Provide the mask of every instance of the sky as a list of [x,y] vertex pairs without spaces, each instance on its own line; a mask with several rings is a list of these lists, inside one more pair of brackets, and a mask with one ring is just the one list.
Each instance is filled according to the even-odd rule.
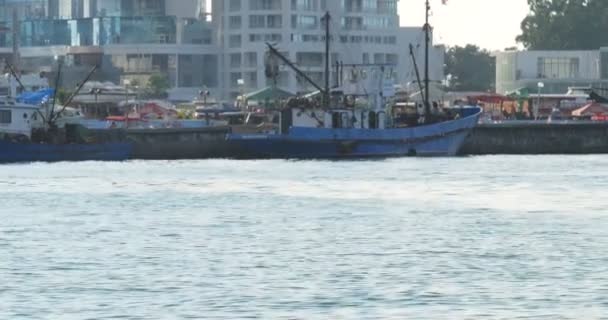
[[[431,0],[432,14],[429,22],[435,27],[435,43],[452,46],[456,45],[463,46],[467,44],[474,44],[482,48],[490,50],[503,50],[508,47],[516,46],[515,37],[521,33],[520,24],[529,11],[527,0],[447,0],[447,5],[442,5],[440,0]],[[424,6],[425,0],[399,0],[399,12],[402,26],[415,26],[424,24]]]

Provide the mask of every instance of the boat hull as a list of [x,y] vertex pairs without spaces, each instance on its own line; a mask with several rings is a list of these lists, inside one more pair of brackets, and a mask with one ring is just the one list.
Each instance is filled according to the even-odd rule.
[[0,163],[33,162],[84,161],[120,161],[129,159],[132,151],[132,144],[119,142],[115,143],[77,144],[40,144],[28,142],[16,142],[0,140]]
[[259,158],[358,158],[381,157],[422,156],[453,156],[458,153],[466,138],[478,122],[480,111],[466,117],[456,120],[429,125],[407,128],[377,129],[336,129],[292,127],[287,135],[273,134],[251,134],[247,135],[229,134],[228,138],[236,158],[254,159]]

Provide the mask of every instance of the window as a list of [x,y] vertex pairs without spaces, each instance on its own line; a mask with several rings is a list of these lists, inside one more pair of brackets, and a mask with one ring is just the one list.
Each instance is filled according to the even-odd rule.
[[264,28],[265,26],[265,16],[261,15],[253,15],[249,16],[249,27],[252,28]]
[[234,68],[240,68],[241,66],[241,54],[237,53],[233,53],[235,54],[230,54],[230,66]]
[[608,79],[608,52],[602,51],[600,55],[601,76],[601,79]]
[[248,87],[253,88],[257,87],[257,72],[248,72],[246,73],[245,74],[245,82]]
[[250,0],[250,9],[253,10],[280,10],[281,8],[281,1],[283,0]]
[[398,55],[394,54],[386,54],[386,61],[385,61],[387,64],[396,65],[398,64]]
[[246,52],[244,56],[244,63],[246,67],[257,67],[257,53],[255,52]]
[[282,26],[282,16],[280,15],[268,15],[267,18],[267,27],[270,28],[281,28]]
[[294,11],[316,11],[316,0],[291,0],[292,4],[291,4],[293,12]]
[[307,67],[322,66],[323,60],[324,62],[324,57],[322,53],[308,52],[299,52],[297,53],[296,54],[296,60],[298,65]]
[[264,41],[263,35],[261,34],[250,34],[249,37],[249,41],[252,42],[259,42]]
[[577,78],[579,75],[579,58],[549,57],[542,57],[538,59],[537,64],[538,74],[538,78],[550,78],[554,79]]
[[314,29],[318,28],[318,20],[316,16],[304,15],[293,15],[292,18],[292,27],[295,29]]
[[229,47],[232,48],[236,48],[241,47],[241,41],[242,43],[241,35],[231,35],[229,38]]
[[232,72],[234,73],[230,73],[230,85],[233,87],[239,86],[239,80],[241,80],[241,73],[239,72]]
[[242,25],[242,21],[241,16],[230,16],[229,19],[229,28],[232,29],[240,29]]
[[241,0],[230,0],[229,7],[230,11],[234,12],[235,11],[240,11],[241,9]]
[[0,124],[10,124],[12,121],[12,117],[11,110],[0,110]]

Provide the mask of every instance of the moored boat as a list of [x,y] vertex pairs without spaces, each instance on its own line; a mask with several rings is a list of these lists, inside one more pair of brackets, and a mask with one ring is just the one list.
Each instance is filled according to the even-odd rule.
[[41,124],[40,119],[43,115],[39,106],[21,103],[7,97],[1,97],[0,102],[0,163],[23,162],[52,162],[61,161],[110,160],[117,161],[129,159],[132,149],[132,142],[111,142],[107,141],[101,142],[87,141],[86,137],[76,135],[77,125],[66,125],[62,128],[50,128],[45,125],[37,126]]
[[[272,75],[278,68],[278,59],[317,89],[322,99],[315,99],[312,95],[290,100],[280,112],[278,130],[274,132],[258,133],[232,133],[227,136],[236,158],[356,158],[410,156],[453,156],[457,154],[471,130],[477,125],[482,109],[475,106],[441,109],[437,103],[432,103],[429,94],[428,54],[430,37],[428,18],[430,7],[427,0],[427,22],[424,28],[426,35],[425,57],[426,63],[424,85],[418,76],[423,103],[415,106],[416,110],[413,117],[397,112],[395,101],[391,99],[394,90],[392,69],[395,65],[353,64],[338,64],[338,71],[348,67],[358,72],[365,68],[374,68],[349,79],[353,82],[365,82],[361,85],[338,83],[333,89],[329,87],[329,59],[330,53],[329,12],[324,17],[326,27],[325,88],[318,85],[270,44],[267,44],[271,55],[266,63],[267,75]],[[415,58],[410,45],[414,65],[417,69]],[[349,87],[359,91],[348,92]],[[342,73],[337,79],[344,78]]]
[[[453,156],[457,154],[472,129],[476,126],[481,112],[480,108],[459,109],[457,119],[418,126],[401,128],[397,127],[387,127],[383,124],[369,126],[360,120],[365,120],[349,111],[316,112],[329,122],[322,121],[323,127],[303,125],[311,120],[311,113],[298,109],[287,109],[282,112],[281,127],[284,131],[277,133],[255,134],[229,134],[228,139],[233,147],[235,157],[240,158],[353,158],[415,156]],[[339,119],[356,119],[355,124],[351,123],[344,125],[335,120],[338,114]],[[373,110],[362,117],[372,118]],[[378,119],[383,122],[382,112]],[[360,123],[360,127],[356,127],[356,123]]]

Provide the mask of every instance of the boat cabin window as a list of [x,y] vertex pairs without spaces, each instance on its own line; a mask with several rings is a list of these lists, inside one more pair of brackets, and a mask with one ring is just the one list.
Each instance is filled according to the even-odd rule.
[[266,123],[266,116],[262,114],[256,114],[250,113],[247,117],[247,118],[245,122],[247,124],[251,124],[256,125],[263,124],[265,121]]
[[341,114],[338,112],[333,112],[332,115],[332,128],[340,128],[341,126]]
[[370,113],[369,111],[368,124],[369,128],[372,129],[377,129],[378,127],[377,115],[375,112],[371,111]]
[[12,121],[12,115],[11,110],[0,110],[0,124],[10,124]]
[[235,113],[224,113],[220,114],[219,118],[228,122],[229,125],[241,125],[245,123],[246,118],[246,114],[237,112],[233,112]]
[[351,126],[351,119],[348,112],[343,112],[339,111],[337,112],[333,112],[332,115],[332,128],[350,128]]

